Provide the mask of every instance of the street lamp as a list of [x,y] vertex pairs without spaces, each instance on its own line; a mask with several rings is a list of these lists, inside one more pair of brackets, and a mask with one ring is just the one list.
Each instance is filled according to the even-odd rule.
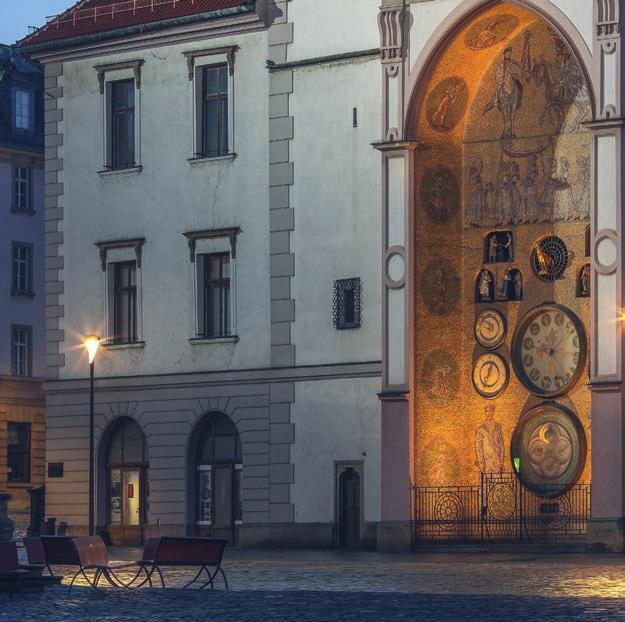
[[89,474],[88,491],[89,535],[94,536],[94,510],[95,506],[94,493],[94,366],[95,358],[101,342],[100,337],[94,334],[90,334],[83,337],[83,342],[87,350],[90,369],[90,408],[89,431]]

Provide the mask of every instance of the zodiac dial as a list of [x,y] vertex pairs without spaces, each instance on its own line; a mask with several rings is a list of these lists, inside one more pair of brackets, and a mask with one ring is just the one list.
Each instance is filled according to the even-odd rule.
[[575,415],[568,409],[556,403],[547,403],[531,410],[521,417],[512,437],[511,450],[511,457],[517,473],[524,484],[538,494],[545,496],[553,496],[561,493],[578,479],[585,463],[586,443],[583,427]]
[[497,354],[493,353],[487,353],[482,355],[476,360],[473,371],[473,383],[476,390],[481,395],[488,399],[496,397],[504,390],[507,385],[509,378],[508,366],[503,358]]
[[586,352],[586,339],[583,326],[575,314],[567,308],[554,304],[547,304],[530,311],[520,323],[515,332],[512,343],[512,361],[514,369],[521,383],[534,394],[545,397],[551,397],[563,394],[573,386],[578,379],[584,367]]
[[507,328],[505,320],[501,313],[493,309],[487,309],[481,313],[477,318],[474,331],[477,342],[483,347],[487,349],[495,349],[502,343],[505,337]]

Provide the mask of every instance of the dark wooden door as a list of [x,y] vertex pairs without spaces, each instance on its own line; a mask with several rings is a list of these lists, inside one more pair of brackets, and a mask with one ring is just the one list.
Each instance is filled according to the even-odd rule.
[[339,477],[339,507],[338,518],[339,546],[349,548],[355,548],[360,546],[360,532],[361,514],[360,499],[361,495],[360,486],[360,475],[353,467],[349,467],[344,470]]

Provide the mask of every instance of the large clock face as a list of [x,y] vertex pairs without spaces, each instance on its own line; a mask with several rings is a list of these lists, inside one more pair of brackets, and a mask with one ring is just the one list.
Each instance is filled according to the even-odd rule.
[[514,369],[519,379],[532,393],[542,396],[555,396],[565,393],[574,385],[583,370],[586,354],[586,339],[583,326],[575,314],[567,308],[554,304],[545,304],[529,312],[517,327],[512,344],[512,360]]

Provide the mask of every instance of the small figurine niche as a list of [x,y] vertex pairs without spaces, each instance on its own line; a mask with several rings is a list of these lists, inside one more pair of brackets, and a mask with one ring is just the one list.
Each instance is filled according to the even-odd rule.
[[521,271],[517,268],[509,268],[505,270],[501,285],[497,294],[497,299],[501,301],[521,301],[523,298],[523,277]]
[[512,262],[514,258],[513,247],[513,234],[509,231],[494,231],[485,236],[484,241],[484,263],[501,263]]
[[585,226],[585,257],[590,257],[591,251],[591,232],[590,225]]
[[485,268],[479,272],[476,279],[475,294],[475,302],[480,303],[491,302],[495,300],[495,280],[491,271]]
[[576,285],[576,297],[583,298],[590,297],[591,268],[590,263],[585,263],[579,268],[577,272]]

